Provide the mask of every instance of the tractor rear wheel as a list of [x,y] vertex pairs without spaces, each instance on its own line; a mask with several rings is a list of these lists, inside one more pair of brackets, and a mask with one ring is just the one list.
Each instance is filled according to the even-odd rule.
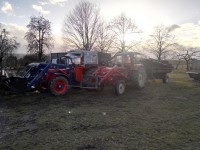
[[145,69],[142,67],[140,68],[139,69],[139,70],[135,72],[133,72],[132,76],[132,80],[134,87],[138,88],[136,89],[140,89],[144,88],[147,80],[147,77]]
[[117,96],[122,95],[125,93],[126,85],[124,80],[118,80],[115,86],[115,92]]
[[50,91],[53,95],[57,96],[61,96],[66,94],[68,91],[70,87],[68,81],[65,77],[59,76],[57,77],[55,77],[50,83]]

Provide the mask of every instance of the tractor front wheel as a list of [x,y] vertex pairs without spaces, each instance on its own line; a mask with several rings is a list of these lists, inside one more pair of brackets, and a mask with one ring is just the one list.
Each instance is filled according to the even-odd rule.
[[68,81],[65,77],[59,76],[57,77],[55,77],[50,83],[50,91],[53,95],[57,96],[61,96],[66,94],[68,91],[70,87]]
[[117,96],[122,95],[125,93],[126,85],[124,80],[121,80],[117,81],[117,82],[115,86],[115,92]]

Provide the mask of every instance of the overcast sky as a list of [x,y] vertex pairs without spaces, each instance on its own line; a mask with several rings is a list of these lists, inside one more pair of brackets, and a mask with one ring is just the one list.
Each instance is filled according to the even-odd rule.
[[[200,1],[198,0],[88,0],[94,3],[99,7],[104,18],[108,21],[123,12],[133,19],[140,29],[147,33],[152,32],[154,26],[159,24],[163,24],[168,26],[176,24],[180,27],[176,31],[177,37],[180,42],[185,45],[200,46]],[[56,39],[55,49],[59,49],[61,44],[60,38],[62,34],[61,30],[65,16],[71,11],[80,0],[4,0],[0,2],[0,22],[5,25],[7,29],[11,31],[18,39],[21,44],[21,48],[17,52],[25,52],[25,47],[26,43],[23,39],[26,27],[30,20],[30,16],[37,16],[40,14],[51,21],[52,25],[53,33],[57,40]]]

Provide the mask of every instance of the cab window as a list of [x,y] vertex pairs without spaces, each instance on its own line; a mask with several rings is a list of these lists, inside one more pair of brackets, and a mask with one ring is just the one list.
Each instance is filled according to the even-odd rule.
[[125,55],[124,58],[124,64],[130,64],[131,62],[131,60],[130,55]]

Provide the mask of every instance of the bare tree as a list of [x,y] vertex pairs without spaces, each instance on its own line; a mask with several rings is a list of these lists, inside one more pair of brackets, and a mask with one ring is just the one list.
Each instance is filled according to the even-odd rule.
[[10,35],[8,34],[10,33],[5,30],[7,29],[2,29],[1,23],[0,25],[0,75],[2,75],[3,63],[4,59],[10,54],[14,51],[13,50],[17,49],[19,45],[19,43],[17,43],[16,39]]
[[171,56],[171,59],[176,61],[176,65],[175,69],[177,70],[180,64],[181,64],[182,56],[181,56],[179,51],[174,51]]
[[69,46],[75,48],[75,47],[79,49],[90,50],[93,48],[95,43],[97,39],[97,34],[99,26],[99,11],[93,3],[87,2],[82,1],[77,5],[76,6],[69,15],[67,15],[65,20],[64,23],[63,29],[64,35],[64,40],[68,45]]
[[17,62],[18,64],[17,57],[12,54],[11,54],[6,58],[5,63],[6,67],[15,68],[17,67]]
[[111,32],[108,25],[104,25],[106,24],[103,22],[101,22],[99,26],[98,35],[98,37],[96,43],[96,47],[98,51],[103,52],[107,52],[105,53],[109,52],[109,48],[110,49],[113,42],[114,36]]
[[174,53],[178,59],[180,62],[180,60],[184,60],[186,64],[186,69],[189,70],[189,66],[191,62],[191,60],[197,57],[198,57],[198,55],[200,52],[200,50],[198,48],[190,47],[179,46],[175,53]]
[[[30,63],[35,62],[38,60],[38,59],[37,55],[33,54],[27,54],[25,55],[21,58],[18,60],[18,65],[21,67],[23,67]],[[43,56],[46,58],[46,55]]]
[[174,41],[175,37],[172,33],[173,29],[172,31],[171,28],[166,27],[162,25],[158,25],[160,26],[156,26],[152,35],[151,34],[151,38],[148,42],[148,49],[156,56],[158,60],[161,60],[167,57],[171,49],[175,48],[173,47],[176,43]]
[[26,33],[25,38],[27,40],[28,44],[28,52],[32,53],[30,54],[35,54],[38,56],[38,60],[41,61],[44,54],[46,50],[49,50],[53,45],[53,39],[51,31],[51,25],[50,21],[46,19],[43,16],[35,17],[34,16],[30,18],[30,22],[27,26],[28,30]]
[[132,19],[127,17],[125,14],[120,14],[122,15],[118,16],[111,21],[110,28],[114,34],[115,35],[114,44],[114,48],[118,49],[118,51],[127,51],[133,48],[135,45],[136,44],[135,41],[128,41],[128,38],[134,34],[136,33],[140,33],[141,32],[132,20]]

